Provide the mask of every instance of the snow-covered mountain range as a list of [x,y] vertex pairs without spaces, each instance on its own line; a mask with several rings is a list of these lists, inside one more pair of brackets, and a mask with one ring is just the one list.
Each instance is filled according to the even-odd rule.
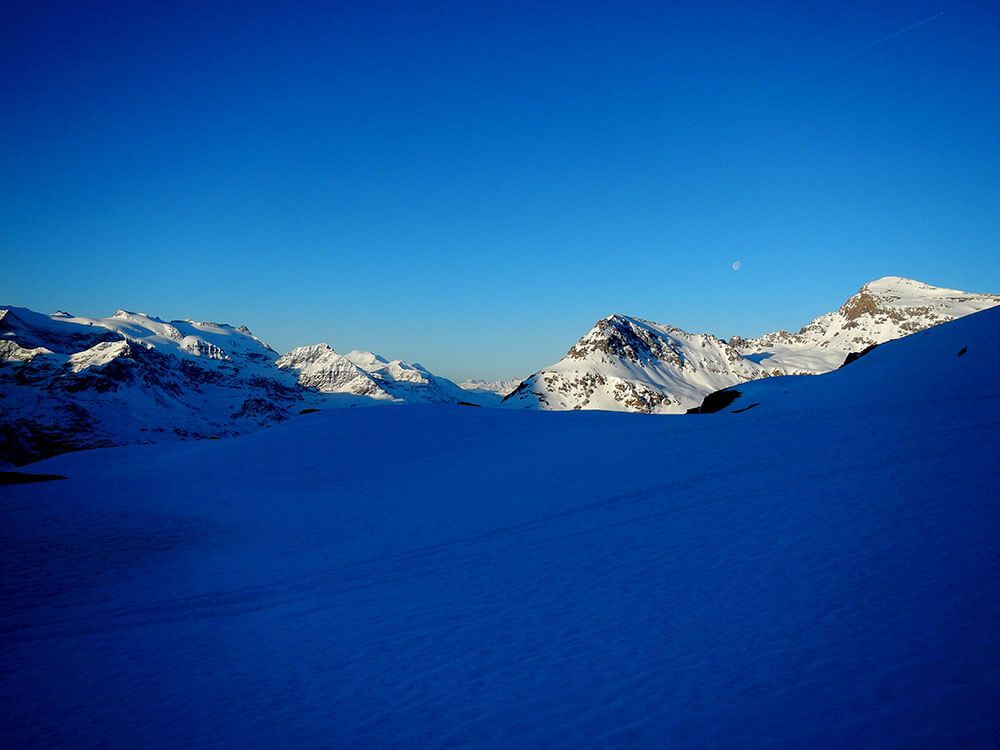
[[467,379],[459,384],[461,388],[469,391],[490,393],[505,396],[514,390],[522,381],[518,379],[503,379],[495,380]]
[[519,379],[504,379],[492,380],[468,379],[459,384],[461,388],[469,393],[478,405],[496,407],[500,405],[504,397],[516,389],[521,382]]
[[296,372],[299,385],[325,394],[348,393],[383,401],[418,403],[454,403],[467,399],[468,393],[451,381],[433,374],[417,362],[412,364],[397,360],[389,361],[371,352],[356,350],[341,356],[325,343],[294,348],[276,361],[277,367]]
[[1000,295],[971,293],[936,287],[901,277],[884,277],[866,284],[835,311],[819,317],[795,333],[780,331],[749,340],[738,337],[726,341],[710,334],[692,334],[674,327],[622,315],[611,315],[598,321],[558,362],[529,377],[502,401],[505,408],[572,409],[598,409],[652,413],[682,413],[698,405],[708,393],[740,383],[777,375],[825,373],[842,365],[847,354],[1000,304]]
[[238,435],[285,420],[301,412],[322,408],[398,403],[479,403],[477,396],[415,364],[386,360],[369,352],[355,351],[342,356],[324,344],[297,348],[282,357],[243,326],[182,320],[167,322],[152,316],[120,310],[108,318],[83,318],[60,312],[48,316],[21,307],[0,308],[0,460],[18,464],[69,450],[155,441],[171,438],[212,438]]
[[20,464],[70,450],[186,438],[215,438],[239,435],[316,409],[402,403],[459,404],[552,410],[595,409],[652,413],[681,413],[699,405],[707,394],[736,384],[777,375],[823,373],[839,367],[849,353],[999,304],[1000,295],[976,294],[939,288],[893,276],[868,283],[834,312],[819,317],[795,333],[780,331],[749,340],[688,333],[678,328],[615,314],[600,320],[560,361],[522,381],[464,381],[461,386],[417,364],[385,359],[366,350],[340,354],[324,343],[301,347],[281,355],[244,327],[187,320],[165,321],[149,315],[120,310],[109,318],[79,318],[62,311],[49,316],[18,307],[0,307],[0,462]]

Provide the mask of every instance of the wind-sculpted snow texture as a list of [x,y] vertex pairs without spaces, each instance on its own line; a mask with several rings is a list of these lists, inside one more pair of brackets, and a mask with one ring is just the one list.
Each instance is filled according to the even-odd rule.
[[935,287],[900,277],[886,277],[866,284],[836,311],[819,317],[796,333],[781,331],[750,340],[735,337],[727,342],[707,334],[691,334],[677,328],[616,314],[600,320],[559,362],[531,376],[503,401],[507,408],[576,409],[599,409],[659,413],[681,413],[699,404],[712,391],[746,381],[787,374],[818,374],[838,368],[850,353],[1000,304],[1000,295],[974,294]]
[[234,440],[137,446],[63,455],[30,468],[67,479],[0,488],[3,607],[0,611],[0,731],[5,747],[327,746],[332,747],[991,747],[1000,731],[1000,525],[996,489],[1000,482],[1000,310],[990,310],[880,347],[839,371],[810,378],[778,378],[745,385],[757,409],[672,419],[607,412],[553,413],[428,407],[324,411]]
[[306,409],[394,403],[453,403],[477,399],[450,381],[433,375],[420,365],[385,360],[369,352],[353,352],[343,357],[324,344],[296,349],[282,357],[244,327],[189,321],[164,321],[147,315],[123,311],[104,319],[79,318],[62,312],[49,317],[23,308],[0,308],[0,460],[18,464],[69,450],[182,438],[230,437],[278,423]]

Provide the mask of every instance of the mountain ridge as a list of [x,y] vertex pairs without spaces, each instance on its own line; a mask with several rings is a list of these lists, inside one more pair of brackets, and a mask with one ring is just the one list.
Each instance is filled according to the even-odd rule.
[[554,364],[520,381],[465,381],[461,386],[414,363],[388,359],[363,349],[341,354],[325,343],[297,347],[281,355],[244,326],[186,319],[166,321],[149,314],[120,309],[108,318],[87,318],[60,311],[48,316],[22,307],[0,307],[0,461],[21,464],[67,450],[188,438],[218,438],[244,434],[318,409],[397,404],[465,404],[549,410],[598,409],[647,413],[682,413],[699,405],[707,394],[744,382],[780,375],[821,373],[836,369],[849,354],[1000,303],[1000,295],[970,293],[935,287],[902,277],[885,277],[869,282],[836,309],[809,322],[796,333],[781,330],[752,339],[722,338],[617,313],[602,318]]
[[710,334],[695,334],[676,327],[619,314],[609,315],[601,319],[569,349],[563,358],[526,379],[501,402],[504,408],[579,409],[604,409],[650,413],[681,413],[698,406],[707,394],[738,383],[779,375],[824,373],[837,368],[850,353],[1000,304],[1000,295],[972,293],[933,286],[904,277],[886,276],[866,283],[834,311],[815,318],[795,333],[781,330],[750,339],[734,336],[727,341]]
[[240,435],[316,409],[407,403],[458,403],[479,400],[450,381],[415,365],[358,350],[343,357],[324,344],[300,347],[282,356],[244,326],[188,320],[165,321],[152,315],[119,309],[108,318],[83,318],[61,311],[49,316],[24,308],[0,307],[0,461],[21,464],[69,450],[185,438],[216,438]]

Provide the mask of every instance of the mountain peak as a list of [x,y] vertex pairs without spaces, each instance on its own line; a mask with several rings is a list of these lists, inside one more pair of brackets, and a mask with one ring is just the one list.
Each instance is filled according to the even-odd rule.
[[[1000,300],[1000,296],[989,294],[975,294],[953,289],[933,286],[913,279],[895,276],[886,276],[867,283],[844,303],[838,311],[850,323],[862,317],[892,321],[899,324],[910,318],[926,318],[927,325],[958,317],[997,304]],[[903,328],[907,332],[912,332],[912,328]]]
[[861,288],[890,288],[902,286],[913,286],[928,287],[929,285],[919,281],[905,277],[895,276],[890,275],[878,278],[864,284]]
[[675,347],[671,345],[670,335],[674,333],[684,333],[680,330],[620,314],[612,314],[597,321],[593,328],[576,343],[566,354],[566,359],[577,360],[595,360],[608,361],[621,360],[644,364],[656,359],[676,358]]
[[962,293],[955,290],[949,290],[933,286],[915,279],[897,276],[884,276],[866,283],[860,288],[858,293],[863,293],[901,295],[924,295],[929,294],[933,295],[942,291]]
[[353,350],[344,356],[355,365],[369,371],[383,367],[390,363],[385,358],[370,351],[360,350]]
[[288,352],[288,355],[297,354],[304,355],[313,354],[318,355],[328,353],[336,354],[335,350],[323,341],[315,344],[299,346],[294,348]]
[[158,323],[164,323],[162,319],[144,312],[138,312],[121,309],[117,309],[112,318],[121,319],[141,323],[147,321]]

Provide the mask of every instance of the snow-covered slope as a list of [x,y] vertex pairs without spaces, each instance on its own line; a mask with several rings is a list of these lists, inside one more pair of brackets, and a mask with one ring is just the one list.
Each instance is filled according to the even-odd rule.
[[997,510],[1000,444],[1000,311],[989,311],[886,345],[834,374],[758,382],[795,407],[771,409],[772,398],[737,416],[662,418],[603,412],[554,413],[421,407],[324,411],[234,440],[117,448],[64,455],[31,468],[69,478],[1,490],[0,733],[6,747],[429,747],[992,747],[1000,733],[1000,514]]
[[750,412],[763,417],[789,411],[814,414],[820,411],[847,414],[861,410],[877,413],[882,409],[916,407],[929,419],[936,419],[940,411],[951,409],[954,402],[979,403],[987,410],[999,408],[996,400],[1000,391],[1000,307],[994,307],[875,347],[857,359],[820,377],[793,375],[742,383],[711,395],[709,402],[722,406],[708,411],[743,414]]
[[839,367],[849,353],[1000,304],[1000,295],[970,293],[934,287],[909,279],[886,277],[866,284],[836,311],[817,318],[795,334],[781,331],[750,340],[735,337],[727,342],[708,334],[691,334],[676,328],[615,314],[601,320],[560,361],[525,380],[502,404],[507,408],[596,409],[678,414],[698,405],[708,393],[738,383],[782,374],[819,374]]
[[343,358],[324,345],[299,348],[282,357],[244,327],[184,320],[166,321],[145,314],[121,311],[108,318],[82,318],[60,312],[50,317],[24,308],[0,308],[0,460],[21,463],[67,450],[157,441],[170,438],[233,436],[283,421],[305,409],[407,402],[457,403],[471,398],[456,385],[416,365],[386,361],[370,353],[354,352]]
[[303,397],[294,379],[273,366],[278,355],[246,329],[221,324],[186,321],[166,322],[151,316],[123,311],[104,319],[79,318],[61,312],[49,317],[23,308],[0,309],[0,345],[3,349],[0,365],[0,459],[18,463],[65,450],[160,440],[169,437],[218,437],[235,435],[286,419]]
[[848,353],[862,351],[868,346],[885,342],[1000,304],[1000,295],[971,293],[931,286],[917,281],[898,277],[885,277],[866,284],[837,310],[815,319],[796,333],[780,331],[749,340],[736,343],[744,354],[751,355],[766,368],[779,370],[786,374],[812,374],[829,371],[840,366]]

